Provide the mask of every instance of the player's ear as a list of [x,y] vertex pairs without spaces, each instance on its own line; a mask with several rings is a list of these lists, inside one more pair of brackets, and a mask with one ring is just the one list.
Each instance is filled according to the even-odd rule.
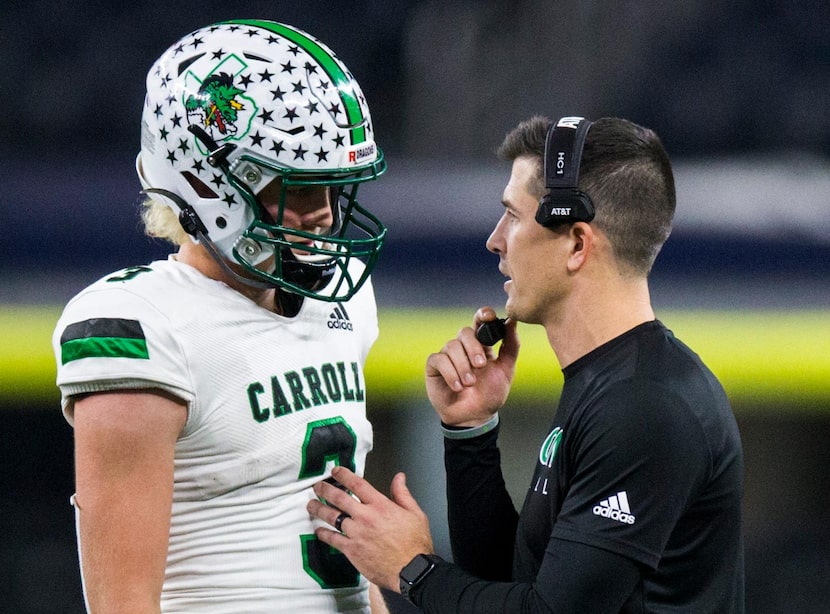
[[593,250],[595,237],[593,230],[588,223],[581,222],[577,222],[572,224],[569,231],[570,249],[567,262],[568,270],[572,272],[578,271],[585,263]]

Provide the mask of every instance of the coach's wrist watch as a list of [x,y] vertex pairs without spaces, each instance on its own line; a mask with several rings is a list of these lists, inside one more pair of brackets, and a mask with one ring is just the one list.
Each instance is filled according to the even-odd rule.
[[440,558],[434,555],[422,554],[418,554],[402,569],[399,575],[400,591],[402,596],[411,602],[410,593],[432,572]]

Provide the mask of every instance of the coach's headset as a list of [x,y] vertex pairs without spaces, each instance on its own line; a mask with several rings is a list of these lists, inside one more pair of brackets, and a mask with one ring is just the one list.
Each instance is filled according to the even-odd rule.
[[592,122],[582,117],[563,117],[549,127],[546,136],[544,163],[545,185],[549,192],[540,199],[535,219],[542,226],[551,227],[566,223],[589,222],[594,218],[595,212],[594,206],[589,196],[578,189],[579,170],[585,140]]

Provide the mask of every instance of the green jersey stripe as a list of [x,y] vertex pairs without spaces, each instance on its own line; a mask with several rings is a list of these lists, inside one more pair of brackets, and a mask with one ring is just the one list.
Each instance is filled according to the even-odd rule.
[[72,361],[84,358],[128,358],[145,359],[149,358],[146,341],[144,339],[109,337],[88,337],[80,339],[69,340],[61,343],[61,360],[64,365]]
[[319,62],[329,77],[338,87],[345,110],[349,126],[357,126],[350,130],[353,145],[366,141],[365,119],[361,111],[358,101],[348,85],[351,81],[338,62],[333,59],[329,52],[322,48],[317,42],[297,31],[279,23],[245,19],[224,22],[260,27],[280,35],[299,45],[315,59]]

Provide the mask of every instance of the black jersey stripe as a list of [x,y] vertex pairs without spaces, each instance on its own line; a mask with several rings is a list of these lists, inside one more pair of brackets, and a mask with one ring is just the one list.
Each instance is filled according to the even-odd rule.
[[143,330],[139,321],[114,318],[96,318],[75,323],[66,327],[61,337],[61,360],[64,365],[74,360],[93,357],[106,357],[148,359],[149,355]]
[[135,320],[116,318],[94,318],[68,325],[64,330],[61,337],[61,344],[80,339],[96,337],[107,337],[137,339],[146,339],[139,320]]

